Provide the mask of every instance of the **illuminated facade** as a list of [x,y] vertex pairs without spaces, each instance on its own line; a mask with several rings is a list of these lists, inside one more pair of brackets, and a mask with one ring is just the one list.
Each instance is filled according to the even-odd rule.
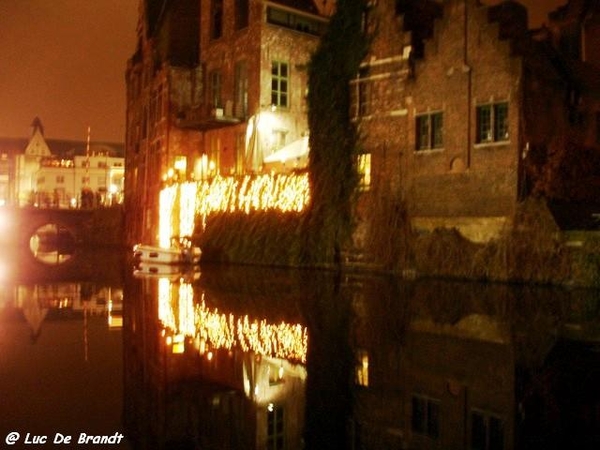
[[306,165],[308,125],[306,116],[307,61],[327,23],[327,9],[318,9],[312,0],[303,0],[290,7],[288,2],[256,0],[239,1],[221,0],[203,2],[179,0],[162,9],[162,2],[140,1],[139,44],[127,67],[127,125],[126,154],[128,169],[126,180],[129,242],[156,241],[159,197],[164,175],[170,172],[174,180],[202,180],[220,176],[233,176],[299,169]]
[[82,207],[81,193],[84,188],[91,190],[94,201],[88,206],[106,206],[123,202],[124,161],[122,144],[94,142],[57,140],[45,138],[43,125],[39,118],[35,118],[32,124],[31,134],[28,139],[0,139],[0,205],[30,206],[67,208]]

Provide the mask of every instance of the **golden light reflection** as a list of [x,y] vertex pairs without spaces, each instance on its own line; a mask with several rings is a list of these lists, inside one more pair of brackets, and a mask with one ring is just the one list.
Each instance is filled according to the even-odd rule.
[[159,282],[158,303],[158,316],[165,330],[161,333],[167,345],[179,344],[171,350],[175,353],[182,353],[185,339],[193,343],[199,353],[212,360],[212,350],[238,348],[245,352],[253,352],[259,355],[290,360],[305,363],[308,345],[308,337],[307,328],[299,324],[279,323],[270,323],[266,320],[254,319],[247,315],[241,316],[221,312],[216,308],[207,308],[203,295],[199,303],[194,303],[194,292],[191,284],[183,282],[173,283],[167,278],[160,278]]
[[307,206],[310,196],[308,174],[269,174],[256,176],[234,177],[217,176],[209,180],[171,184],[163,189],[160,194],[159,246],[168,247],[173,236],[191,236],[194,231],[195,222],[197,217],[205,218],[215,213],[227,213],[242,212],[247,213],[262,211],[300,212]]

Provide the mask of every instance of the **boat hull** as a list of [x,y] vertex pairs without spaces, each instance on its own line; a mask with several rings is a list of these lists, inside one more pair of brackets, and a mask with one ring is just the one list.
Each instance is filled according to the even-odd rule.
[[198,247],[192,247],[188,249],[168,248],[163,248],[147,245],[139,244],[134,247],[133,252],[134,260],[139,263],[142,263],[158,265],[171,265],[194,264],[200,263],[201,252]]

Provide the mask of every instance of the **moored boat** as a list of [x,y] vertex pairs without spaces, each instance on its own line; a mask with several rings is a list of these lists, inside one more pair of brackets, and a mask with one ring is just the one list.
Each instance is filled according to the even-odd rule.
[[138,244],[134,246],[133,251],[134,261],[137,263],[145,263],[169,265],[196,264],[200,262],[201,254],[201,248],[193,246],[189,240],[174,241],[173,244],[167,248],[144,244]]

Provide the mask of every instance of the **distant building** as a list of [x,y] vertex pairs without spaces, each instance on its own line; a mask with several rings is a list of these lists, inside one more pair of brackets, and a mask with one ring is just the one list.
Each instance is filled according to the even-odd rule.
[[[71,208],[86,206],[105,206],[123,202],[124,161],[122,144],[93,142],[85,142],[45,139],[43,126],[39,118],[34,118],[29,139],[0,139],[0,203],[4,205]],[[84,191],[89,192],[88,198],[81,198]]]
[[[218,0],[200,3],[192,0],[181,0],[168,3],[146,0],[140,2],[139,36],[138,47],[127,66],[127,122],[126,155],[127,161],[126,200],[132,240],[154,240],[158,215],[158,194],[168,170],[173,169],[178,177],[200,179],[214,176],[256,173],[267,170],[289,170],[305,163],[307,148],[287,158],[284,153],[272,156],[287,145],[299,146],[308,134],[306,99],[307,81],[306,64],[327,24],[327,11],[312,1]],[[264,160],[270,156],[274,163]],[[318,2],[320,6],[331,4]]]

